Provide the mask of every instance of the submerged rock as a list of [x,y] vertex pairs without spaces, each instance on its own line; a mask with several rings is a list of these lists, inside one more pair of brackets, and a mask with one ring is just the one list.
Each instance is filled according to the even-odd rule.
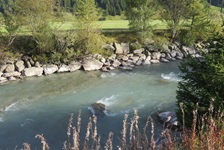
[[132,71],[133,69],[133,68],[128,66],[123,66],[119,68],[123,70]]
[[106,109],[106,106],[104,104],[100,103],[95,103],[91,105],[91,111],[93,114],[94,115],[98,116],[103,117],[107,114],[105,113]]

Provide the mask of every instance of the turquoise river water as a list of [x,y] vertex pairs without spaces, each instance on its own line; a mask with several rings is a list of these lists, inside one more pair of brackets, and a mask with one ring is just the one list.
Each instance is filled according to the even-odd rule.
[[[26,142],[31,144],[32,149],[41,149],[41,144],[39,139],[35,139],[35,134],[43,134],[52,150],[58,150],[62,149],[64,140],[67,140],[67,127],[71,112],[74,114],[74,122],[76,122],[79,110],[81,110],[82,125],[81,129],[82,139],[85,135],[88,118],[93,115],[89,108],[93,102],[100,102],[106,105],[108,115],[103,118],[98,116],[97,126],[98,124],[98,132],[101,136],[101,144],[104,145],[110,131],[114,132],[114,141],[115,147],[120,144],[120,137],[122,129],[122,123],[125,113],[129,114],[129,122],[135,108],[139,111],[140,118],[139,122],[140,126],[145,124],[146,120],[149,115],[154,116],[155,113],[159,111],[174,110],[176,107],[175,91],[176,93],[177,83],[180,79],[178,76],[179,72],[178,66],[180,62],[172,62],[167,64],[157,64],[153,65],[136,67],[133,71],[129,72],[119,70],[115,70],[109,73],[103,73],[99,71],[87,72],[79,71],[72,73],[55,74],[44,77],[33,77],[13,82],[0,86],[0,150],[10,150],[23,148],[22,144]],[[156,134],[159,135],[162,126],[155,116]]]

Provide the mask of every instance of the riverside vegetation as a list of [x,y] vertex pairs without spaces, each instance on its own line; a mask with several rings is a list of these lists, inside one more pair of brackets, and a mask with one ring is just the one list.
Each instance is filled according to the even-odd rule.
[[[27,76],[38,76],[51,74],[55,72],[63,72],[74,71],[81,68],[87,71],[94,70],[110,71],[117,67],[127,70],[132,70],[134,66],[163,62],[167,62],[188,57],[181,65],[180,69],[184,73],[183,80],[179,82],[177,93],[177,103],[179,107],[177,114],[179,120],[183,120],[180,140],[173,138],[168,129],[164,129],[164,140],[158,144],[153,138],[154,128],[153,122],[151,131],[152,137],[148,140],[146,129],[152,118],[149,118],[144,129],[142,135],[138,127],[138,120],[139,116],[135,112],[135,117],[131,120],[129,137],[127,137],[127,115],[125,115],[122,134],[120,149],[224,149],[223,139],[222,114],[224,108],[223,105],[224,58],[223,47],[223,14],[215,9],[205,0],[170,0],[166,1],[160,0],[140,0],[132,1],[130,0],[122,1],[122,8],[116,7],[122,15],[128,19],[130,29],[122,34],[107,33],[102,34],[96,21],[101,19],[102,10],[106,14],[113,13],[109,7],[105,10],[99,9],[94,0],[76,0],[69,4],[74,4],[74,9],[70,11],[68,6],[69,2],[63,2],[63,6],[59,1],[51,0],[46,1],[42,0],[33,0],[5,1],[1,0],[2,12],[1,20],[4,25],[2,29],[0,56],[1,58],[0,82],[4,82]],[[68,141],[64,144],[64,149],[80,149],[82,144],[83,149],[101,149],[100,138],[97,134],[96,117],[91,118],[87,128],[87,133],[83,145],[79,138],[81,118],[79,116],[77,127],[73,126],[73,118],[71,117],[68,128]],[[73,31],[59,31],[59,29],[68,18],[74,20]],[[161,30],[155,30],[155,27],[150,21],[160,19],[165,21],[165,29]],[[105,149],[114,149],[112,142],[113,134],[110,133],[106,144]],[[49,149],[45,139],[42,135],[37,135],[43,145],[43,150]],[[59,20],[59,25],[52,25],[53,20]],[[24,149],[31,149],[29,144],[25,143]],[[129,138],[129,145],[126,140]],[[104,5],[103,1],[100,5]],[[92,129],[94,123],[94,129]]]

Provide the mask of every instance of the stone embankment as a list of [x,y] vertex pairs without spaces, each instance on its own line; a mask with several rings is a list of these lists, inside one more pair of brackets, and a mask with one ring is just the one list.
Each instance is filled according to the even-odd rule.
[[116,68],[119,68],[125,70],[132,70],[134,66],[147,65],[154,64],[162,62],[163,63],[167,63],[171,61],[183,59],[188,55],[195,57],[201,57],[201,51],[208,52],[205,44],[197,44],[193,47],[189,47],[183,46],[177,42],[170,45],[164,45],[161,50],[150,44],[138,49],[131,50],[130,45],[132,45],[128,43],[124,43],[118,44],[120,43],[104,44],[103,48],[108,51],[113,51],[113,54],[109,57],[106,58],[98,54],[86,56],[82,61],[73,61],[67,64],[62,64],[58,65],[52,64],[41,64],[37,61],[32,60],[30,57],[22,57],[20,60],[14,61],[9,60],[0,64],[0,84],[8,81],[12,81],[26,77],[35,76],[49,75],[54,73],[69,72],[73,72],[81,69],[85,71],[100,70],[107,72]]

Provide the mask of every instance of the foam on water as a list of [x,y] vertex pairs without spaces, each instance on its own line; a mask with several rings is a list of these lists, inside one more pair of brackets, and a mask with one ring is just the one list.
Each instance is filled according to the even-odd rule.
[[115,73],[109,72],[111,73],[103,73],[101,76],[101,78],[111,77],[116,75],[116,73]]
[[5,107],[4,111],[6,112],[9,111],[15,111],[19,108],[17,108],[17,103],[16,102],[9,105],[10,106]]
[[176,74],[172,72],[168,74],[163,74],[162,72],[161,76],[162,78],[170,81],[174,81],[178,82],[182,80],[181,79],[178,74]]
[[0,116],[0,122],[4,122],[3,118],[4,117]]
[[29,118],[25,120],[24,123],[23,123],[19,126],[24,127],[32,123],[33,121],[34,123],[34,120]]
[[103,98],[97,101],[97,103],[101,103],[105,105],[107,107],[113,104],[117,101],[117,96],[119,95],[112,95],[112,96],[105,98]]
[[88,109],[88,111],[89,109],[94,116],[95,114],[95,109],[94,111],[93,107],[89,106]]

